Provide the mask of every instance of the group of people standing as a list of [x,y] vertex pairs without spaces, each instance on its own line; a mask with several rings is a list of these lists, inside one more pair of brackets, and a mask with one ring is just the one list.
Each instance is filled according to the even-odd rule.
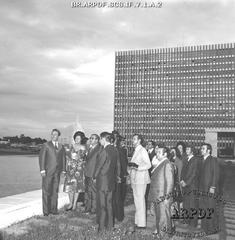
[[[156,217],[156,228],[153,234],[160,238],[174,233],[174,219],[182,220],[192,228],[196,227],[201,218],[201,226],[206,234],[211,234],[219,230],[218,225],[218,218],[217,199],[212,197],[218,192],[219,172],[219,165],[216,158],[211,157],[212,147],[206,143],[201,146],[201,156],[196,155],[194,146],[179,142],[176,147],[168,149],[163,142],[157,144],[153,141],[148,141],[146,147],[143,146],[144,140],[138,133],[133,136],[134,151],[129,162],[127,156],[127,150],[123,143],[123,139],[116,130],[111,133],[103,132],[99,135],[93,133],[88,141],[83,132],[79,131],[74,134],[74,142],[69,150],[57,141],[61,132],[57,129],[53,129],[51,133],[51,140],[44,144],[39,155],[39,161],[42,178],[43,215],[57,214],[58,191],[61,172],[65,175],[64,192],[68,193],[70,202],[66,210],[76,210],[79,194],[84,193],[85,213],[97,215],[98,231],[106,229],[113,230],[114,220],[122,221],[124,217],[124,203],[126,192],[126,183],[130,182],[133,192],[135,208],[135,230],[146,229],[146,220],[148,212]],[[211,208],[210,215],[206,213]]]
[[97,215],[97,222],[99,226],[99,231],[105,229],[111,230],[114,225],[114,220],[121,221],[124,219],[124,203],[126,192],[126,186],[127,166],[128,161],[126,148],[122,146],[122,137],[115,131],[111,133],[103,132],[99,135],[93,133],[88,140],[84,133],[80,131],[76,132],[73,137],[74,142],[70,148],[66,149],[63,145],[58,142],[60,131],[54,128],[51,133],[51,140],[44,144],[39,155],[39,162],[42,178],[43,214],[46,216],[50,214],[57,214],[58,193],[61,171],[65,177],[63,191],[69,194],[69,204],[66,209],[66,211],[76,210],[79,197],[84,194],[83,204],[85,208],[84,213]]
[[200,219],[203,232],[207,235],[213,234],[220,231],[219,222],[219,206],[221,203],[221,190],[219,187],[220,176],[219,171],[220,168],[217,159],[211,156],[212,148],[210,144],[206,143],[202,144],[199,155],[194,146],[185,144],[184,142],[178,142],[175,148],[167,148],[164,143],[155,144],[153,141],[149,141],[146,147],[149,154],[150,161],[152,166],[150,170],[151,181],[148,195],[148,199],[150,203],[150,213],[156,216],[156,229],[153,234],[160,236],[168,236],[174,234],[175,230],[175,222],[179,221],[184,224],[187,224],[191,231],[195,231]]

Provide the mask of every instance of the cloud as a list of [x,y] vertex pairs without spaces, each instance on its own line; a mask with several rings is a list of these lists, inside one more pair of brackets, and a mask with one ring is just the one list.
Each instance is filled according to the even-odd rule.
[[27,0],[23,1],[13,0],[1,2],[0,15],[1,26],[0,33],[0,93],[2,100],[0,104],[1,117],[0,122],[0,135],[7,135],[24,133],[29,135],[47,137],[52,127],[64,127],[72,124],[78,115],[82,125],[87,134],[104,130],[112,130],[113,122],[114,57],[115,51],[130,49],[154,48],[215,43],[234,42],[235,36],[233,24],[235,20],[235,1],[229,0],[225,1],[213,0],[206,1],[198,0],[163,0],[162,8],[156,9],[133,8],[129,9],[107,8],[71,8],[71,2],[62,0]]

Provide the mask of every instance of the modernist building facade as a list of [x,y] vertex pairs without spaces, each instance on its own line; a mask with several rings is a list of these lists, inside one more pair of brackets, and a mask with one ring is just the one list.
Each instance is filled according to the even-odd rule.
[[[131,147],[131,140],[134,133],[140,133],[144,135],[145,139],[159,142],[163,141],[169,146],[173,146],[180,140],[192,143],[198,146],[205,141],[205,129],[235,128],[235,43],[223,44],[167,48],[145,50],[121,51],[115,53],[115,83],[114,116],[114,128],[118,130],[127,140],[127,146]],[[234,145],[234,137],[227,134],[222,135],[223,139],[225,138],[228,144]],[[218,138],[218,145],[222,144]]]

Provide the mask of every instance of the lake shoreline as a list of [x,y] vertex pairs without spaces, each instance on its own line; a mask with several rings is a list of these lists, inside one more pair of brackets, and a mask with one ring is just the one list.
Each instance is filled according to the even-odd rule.
[[16,155],[32,155],[36,156],[40,153],[32,151],[27,151],[16,149],[0,149],[0,156]]

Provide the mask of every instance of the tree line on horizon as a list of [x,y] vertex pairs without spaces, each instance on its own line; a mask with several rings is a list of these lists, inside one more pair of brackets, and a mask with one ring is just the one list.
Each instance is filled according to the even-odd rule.
[[23,134],[19,135],[21,136],[6,136],[1,139],[0,137],[0,140],[8,141],[12,144],[28,144],[33,143],[38,144],[42,144],[48,141],[45,139],[39,138],[41,137],[32,138],[28,136],[26,136]]

